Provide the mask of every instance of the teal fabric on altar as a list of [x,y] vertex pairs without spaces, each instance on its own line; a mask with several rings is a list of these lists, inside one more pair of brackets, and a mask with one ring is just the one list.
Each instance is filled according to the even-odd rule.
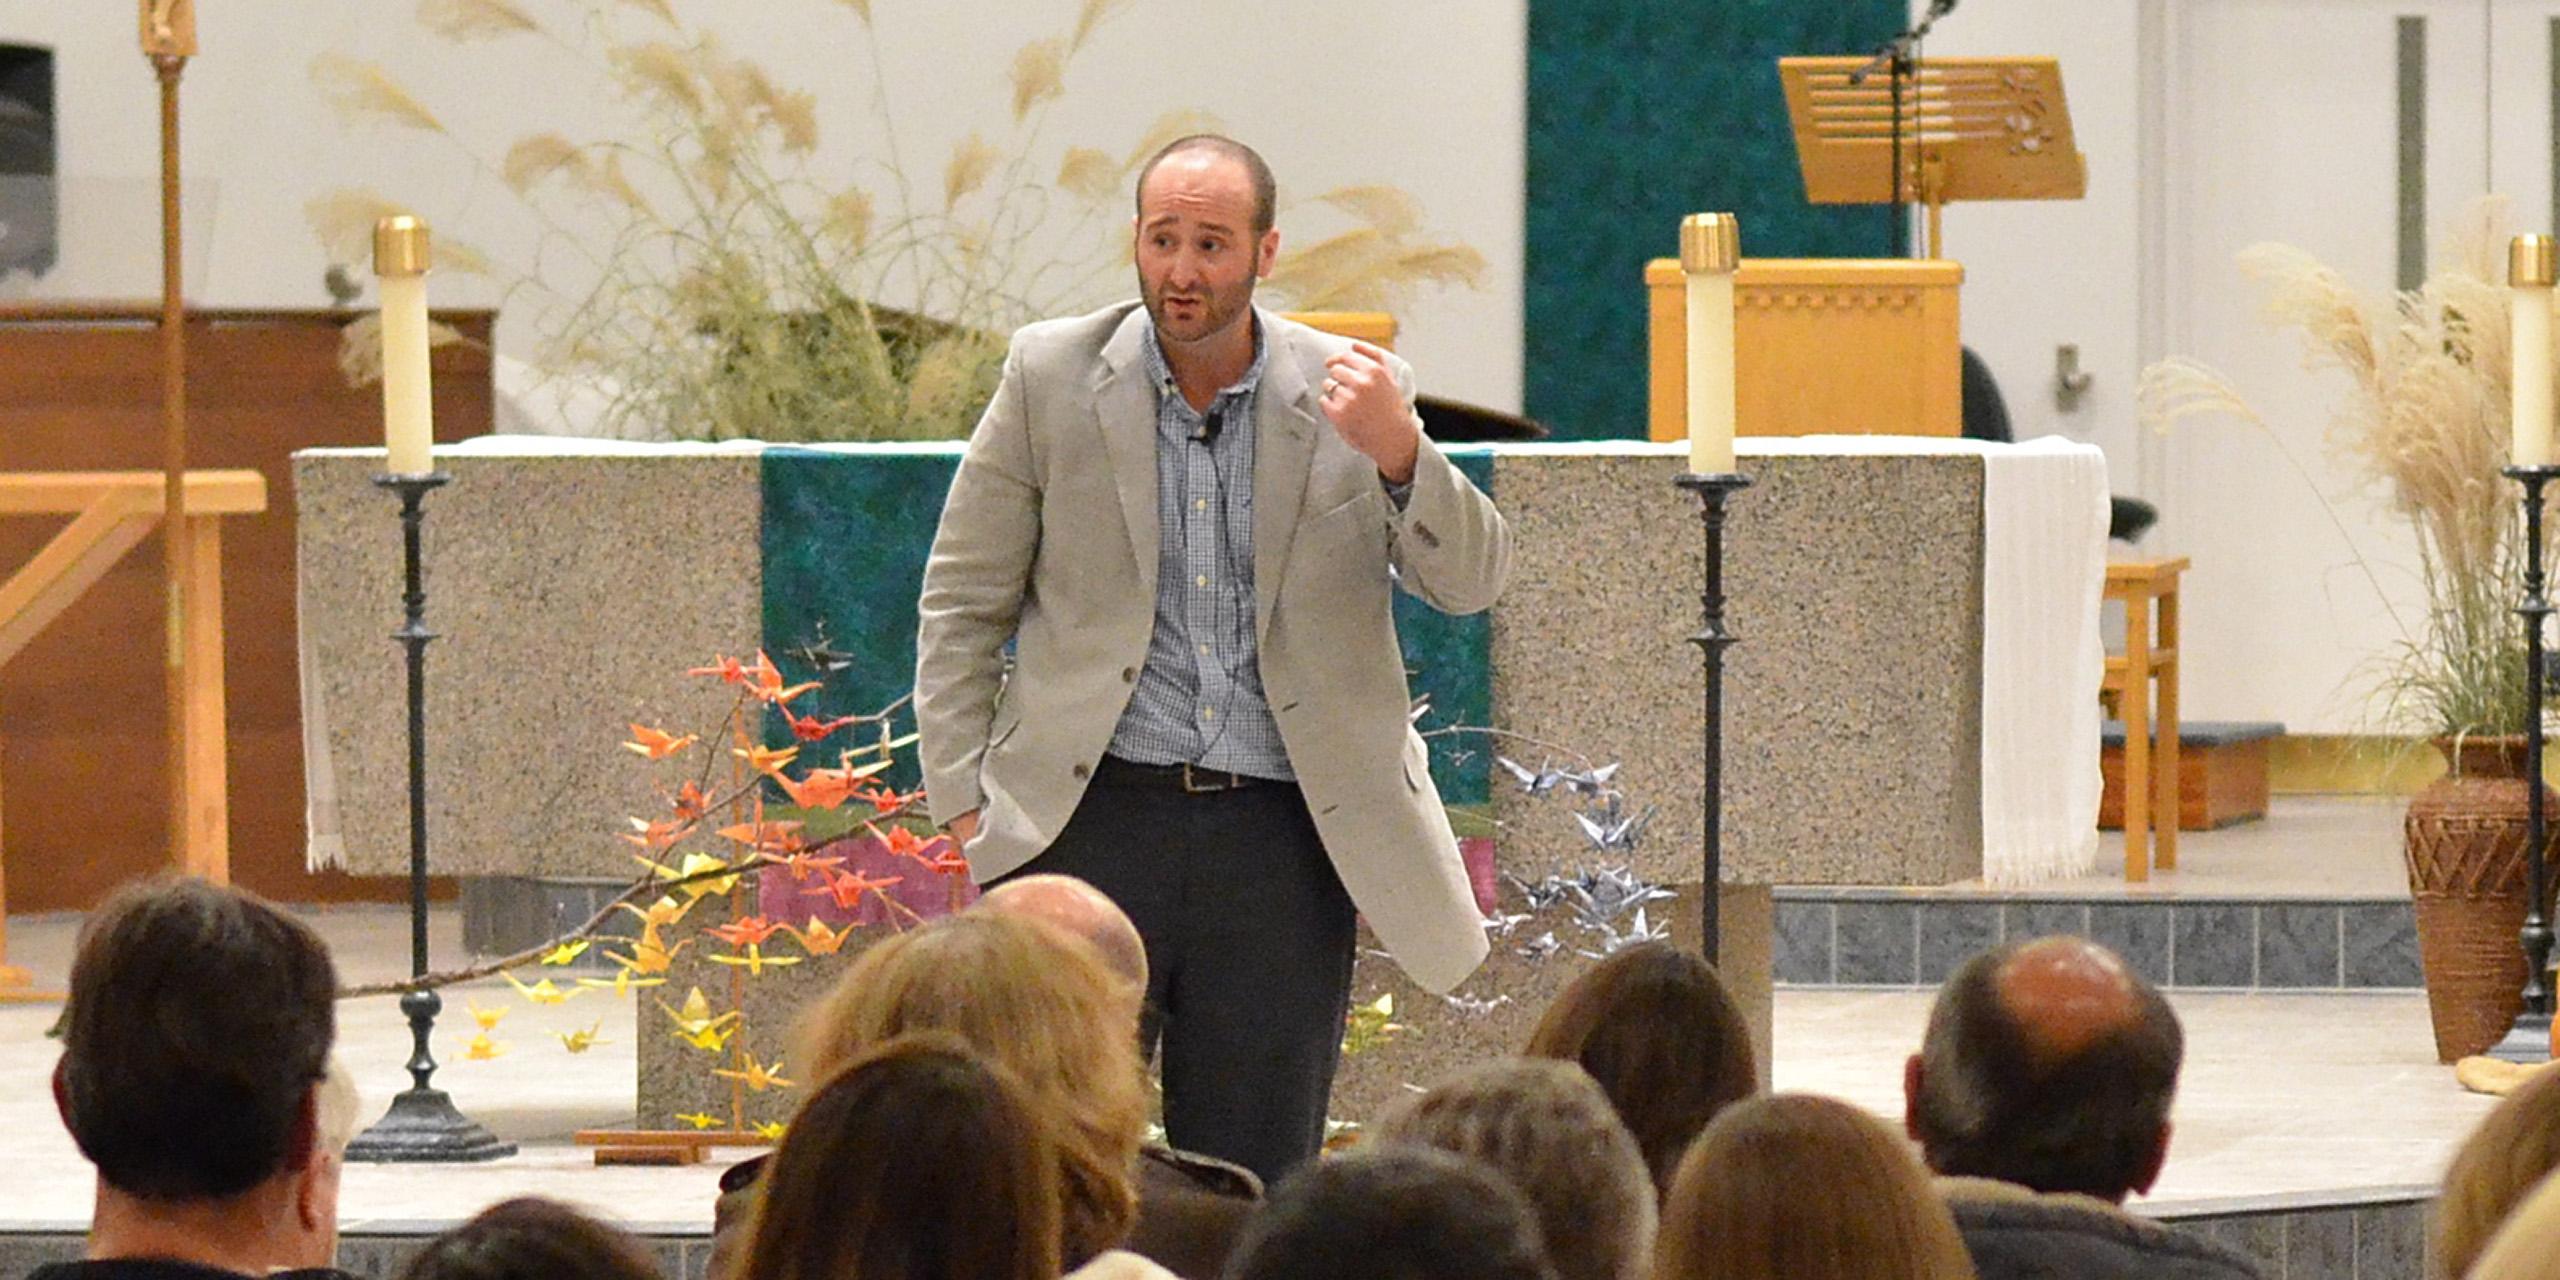
[[[762,454],[763,646],[789,682],[821,678],[813,648],[833,648],[845,664],[819,691],[792,704],[803,716],[867,715],[905,696],[911,689],[915,658],[916,604],[934,530],[963,445],[940,443],[820,448],[773,446]],[[1414,694],[1430,701],[1421,727],[1487,724],[1490,716],[1490,616],[1451,618],[1399,592],[1395,612]],[[1434,778],[1449,804],[1485,801],[1490,757],[1473,734],[1431,739]],[[1485,445],[1450,447],[1454,463],[1481,489],[1492,493],[1493,450]],[[792,732],[780,713],[771,713],[765,731],[768,746],[791,746]],[[919,784],[909,750],[889,781],[901,790]],[[830,765],[843,737],[822,741],[805,763]],[[894,723],[900,734],[912,729],[912,712],[902,708]]]
[[1877,207],[1813,206],[1806,201],[1775,63],[1780,55],[1868,52],[1908,22],[1903,0],[1722,0],[1540,0],[1528,10],[1525,146],[1524,404],[1562,440],[1646,436],[1646,300],[1641,276],[1646,260],[1677,255],[1677,222],[1692,211],[1735,211],[1748,257],[1880,257],[1890,248],[1890,216]]

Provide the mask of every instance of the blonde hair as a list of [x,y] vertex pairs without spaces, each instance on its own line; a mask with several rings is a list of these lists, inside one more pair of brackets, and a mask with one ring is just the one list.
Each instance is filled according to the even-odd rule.
[[2502,1101],[2467,1138],[2448,1168],[2435,1214],[2433,1262],[2437,1276],[2461,1277],[2479,1256],[2500,1224],[2538,1181],[2560,1166],[2560,1067],[2538,1073]]
[[1724,1110],[1689,1149],[1675,1176],[1656,1253],[1655,1280],[1971,1280],[1976,1273],[1955,1223],[1907,1142],[1878,1120],[1835,1099],[1799,1094],[1749,1099]]
[[2476,1266],[2467,1273],[2467,1280],[2560,1280],[2560,1175],[2545,1176],[2523,1199],[2521,1204],[2488,1241]]
[[1124,1241],[1136,1219],[1135,1164],[1148,1114],[1148,1095],[1137,1043],[1138,994],[1119,979],[1091,946],[1045,923],[994,913],[966,913],[888,938],[867,950],[801,1022],[796,1058],[812,1078],[826,1078],[875,1047],[904,1034],[932,1031],[948,1032],[1001,1068],[1022,1086],[1035,1112],[1054,1127],[1061,1178],[1064,1261],[1071,1268]]
[[1657,1219],[1656,1191],[1641,1149],[1598,1084],[1577,1064],[1543,1059],[1509,1059],[1481,1065],[1393,1108],[1376,1127],[1379,1141],[1418,1143],[1479,1160],[1510,1179],[1531,1203],[1549,1256],[1564,1280],[1642,1280],[1649,1270]]

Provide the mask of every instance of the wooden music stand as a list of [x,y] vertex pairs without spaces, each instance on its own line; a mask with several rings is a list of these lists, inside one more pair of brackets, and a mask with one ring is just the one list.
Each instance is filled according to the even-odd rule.
[[1852,85],[1851,77],[1872,63],[1860,57],[1786,57],[1778,63],[1808,200],[1817,204],[1897,204],[1915,197],[1927,208],[1927,256],[1941,256],[1941,209],[1950,200],[2078,199],[2086,193],[2086,161],[2075,146],[2057,60],[2050,58],[1937,59],[1913,62],[1902,87],[1900,182],[1891,171],[1895,141],[1892,74],[1886,69]]

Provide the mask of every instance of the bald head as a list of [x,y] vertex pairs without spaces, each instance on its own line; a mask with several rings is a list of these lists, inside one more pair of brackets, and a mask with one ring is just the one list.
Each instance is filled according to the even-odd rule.
[[1063,875],[1045,874],[1011,879],[981,896],[977,909],[1040,920],[1058,927],[1092,944],[1117,974],[1134,987],[1143,990],[1149,977],[1144,943],[1127,915],[1105,894],[1084,881]]
[[2059,1062],[2077,1056],[2105,1036],[2135,1028],[2144,1012],[2135,984],[2139,981],[2111,950],[2078,937],[2053,936],[2022,944],[1994,967],[1994,997],[2023,1032],[2031,1055],[2043,1062]]
[[2047,937],[2005,946],[1972,958],[1940,990],[1921,1051],[1907,1067],[1908,1124],[1934,1169],[1945,1174],[1995,1178],[2047,1192],[2074,1191],[2118,1202],[2154,1181],[2166,1149],[2170,1109],[2183,1052],[2182,1033],[2174,1013],[2154,989],[2104,946],[2076,937]]

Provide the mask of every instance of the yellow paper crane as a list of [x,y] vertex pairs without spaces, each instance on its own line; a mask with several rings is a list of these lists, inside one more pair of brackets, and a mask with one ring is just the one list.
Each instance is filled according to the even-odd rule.
[[854,936],[857,929],[850,927],[837,931],[817,916],[811,916],[806,930],[787,925],[783,926],[785,932],[794,938],[810,956],[823,956],[837,954],[847,940]]
[[765,968],[787,966],[801,963],[802,957],[774,956],[765,956],[757,944],[749,944],[744,955],[722,954],[712,955],[708,958],[716,963],[745,968],[751,976],[760,977]]
[[678,1113],[674,1119],[692,1126],[695,1130],[711,1130],[720,1124],[719,1118],[708,1113]]
[[745,1067],[741,1070],[715,1069],[712,1073],[718,1077],[740,1081],[752,1092],[762,1092],[769,1089],[794,1087],[795,1083],[781,1075],[784,1065],[779,1058],[768,1067],[759,1063],[751,1052],[741,1052]]
[[640,937],[635,941],[629,955],[607,951],[607,957],[623,967],[624,972],[646,976],[667,973],[674,960],[693,940],[689,938],[681,940],[671,948],[665,945],[655,923],[644,924]]
[[782,1138],[786,1129],[785,1123],[773,1121],[753,1123],[752,1128],[757,1135],[770,1141],[779,1142]]
[[535,984],[529,985],[516,978],[512,973],[502,973],[503,978],[524,998],[535,1005],[557,1006],[581,993],[578,988],[561,989],[547,976]]
[[612,1043],[598,1038],[601,1024],[601,1020],[582,1031],[556,1032],[568,1052],[575,1054],[583,1053],[596,1045]]
[[494,1009],[484,1009],[475,1002],[466,998],[466,1009],[483,1032],[493,1031],[508,1011],[504,1006]]
[[[641,918],[644,928],[671,926],[681,921],[698,898],[689,898],[680,904],[671,896],[663,895],[645,909],[624,902],[615,904],[617,908]],[[642,863],[659,871],[665,871],[663,867],[644,858],[638,858]]]
[[544,966],[565,966],[572,963],[591,947],[592,943],[590,939],[580,939],[568,942],[564,942],[543,954],[537,963]]
[[700,988],[691,989],[681,1011],[660,1000],[659,1005],[675,1023],[677,1038],[693,1047],[708,1052],[719,1052],[737,1031],[743,1015],[736,1010],[714,1016]]
[[613,979],[580,978],[577,982],[582,989],[609,989],[619,996],[627,996],[632,988],[640,988],[664,985],[667,980],[663,977],[634,978],[634,968],[627,964],[620,968]]
[[[696,852],[687,854],[676,868],[670,868],[641,855],[633,855],[635,859],[662,879],[672,881],[727,869],[730,863],[711,855]],[[681,885],[678,890],[686,895],[689,903],[711,894],[728,894],[739,880],[736,875],[714,877]],[[654,907],[652,913],[644,914],[644,919],[654,918]],[[675,923],[671,918],[662,923]],[[661,905],[669,900],[661,897]]]
[[483,1031],[470,1039],[467,1043],[463,1057],[467,1060],[476,1061],[485,1061],[495,1059],[504,1053],[504,1047],[495,1042],[487,1032]]

